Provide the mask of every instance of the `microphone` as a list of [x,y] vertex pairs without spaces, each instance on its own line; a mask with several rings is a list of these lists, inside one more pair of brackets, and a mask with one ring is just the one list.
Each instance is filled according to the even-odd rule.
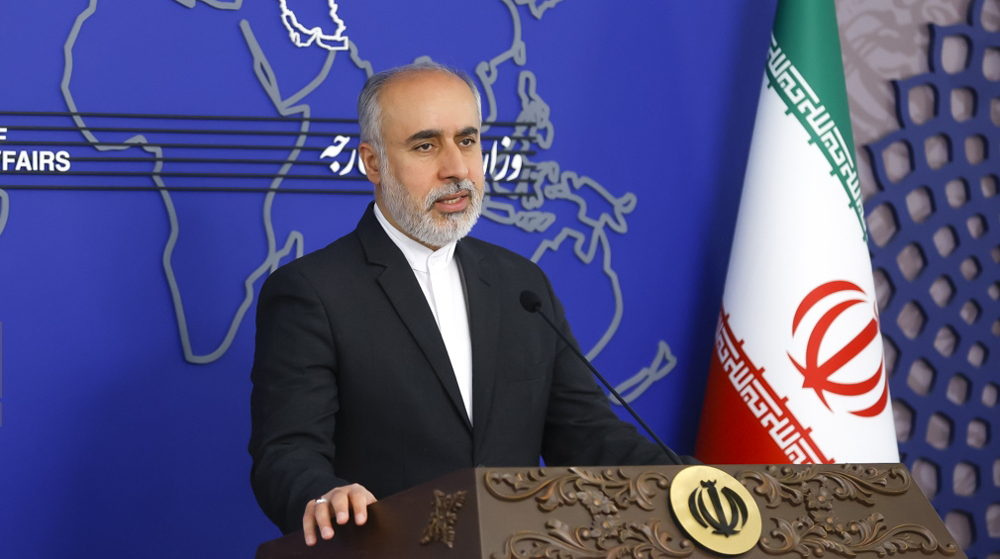
[[530,313],[537,313],[541,307],[541,301],[539,297],[535,292],[528,290],[523,290],[520,295],[520,302],[523,308]]
[[575,345],[552,321],[545,313],[540,312],[542,304],[538,295],[530,290],[523,290],[520,295],[520,304],[527,312],[540,315],[545,321],[601,382],[617,400],[637,421],[655,441],[668,456],[672,460],[679,465],[685,464],[680,457],[663,442],[634,410],[608,382],[592,365],[586,357],[577,349]]

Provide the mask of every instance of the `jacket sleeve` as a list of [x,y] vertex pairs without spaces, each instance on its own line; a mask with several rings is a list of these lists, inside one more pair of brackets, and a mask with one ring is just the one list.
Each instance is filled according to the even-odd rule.
[[251,417],[252,427],[249,450],[252,457],[251,486],[264,513],[285,533],[301,529],[302,517],[307,503],[336,487],[350,483],[337,477],[334,471],[334,432],[338,401],[334,342],[328,317],[315,288],[292,267],[286,266],[273,273],[261,289],[257,312],[256,347],[252,372]]

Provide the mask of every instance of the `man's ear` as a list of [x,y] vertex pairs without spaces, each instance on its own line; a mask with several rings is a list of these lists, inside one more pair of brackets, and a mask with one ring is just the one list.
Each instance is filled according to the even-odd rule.
[[358,151],[361,163],[363,163],[366,175],[369,181],[375,185],[380,185],[381,181],[379,162],[378,156],[376,151],[372,145],[366,142],[361,142],[358,148]]

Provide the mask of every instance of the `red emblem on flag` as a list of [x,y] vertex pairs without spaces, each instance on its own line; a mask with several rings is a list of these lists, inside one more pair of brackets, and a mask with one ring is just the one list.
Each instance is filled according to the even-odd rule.
[[[845,396],[860,396],[870,393],[882,384],[882,393],[877,402],[868,408],[849,412],[860,417],[875,417],[885,409],[888,399],[888,388],[887,377],[884,373],[884,358],[880,358],[877,370],[868,379],[855,383],[844,383],[831,380],[832,376],[856,357],[879,337],[879,330],[877,310],[873,307],[874,316],[862,330],[825,362],[819,363],[819,350],[830,328],[843,313],[854,306],[865,302],[864,298],[850,298],[833,305],[819,318],[809,335],[806,348],[805,364],[801,364],[789,353],[789,357],[803,377],[803,388],[813,389],[825,406],[832,411],[826,399],[827,393]],[[805,297],[796,310],[792,325],[792,335],[794,336],[804,316],[819,303],[832,295],[843,292],[857,292],[865,295],[862,289],[849,281],[831,281],[816,288]]]

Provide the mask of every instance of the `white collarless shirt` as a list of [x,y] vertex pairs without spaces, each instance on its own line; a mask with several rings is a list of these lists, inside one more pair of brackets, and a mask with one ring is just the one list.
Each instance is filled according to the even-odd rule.
[[394,244],[401,250],[420,286],[435,319],[446,348],[470,422],[472,421],[472,349],[465,289],[458,261],[454,256],[457,241],[448,244],[435,251],[410,238],[390,224],[376,204],[374,210],[377,220]]

